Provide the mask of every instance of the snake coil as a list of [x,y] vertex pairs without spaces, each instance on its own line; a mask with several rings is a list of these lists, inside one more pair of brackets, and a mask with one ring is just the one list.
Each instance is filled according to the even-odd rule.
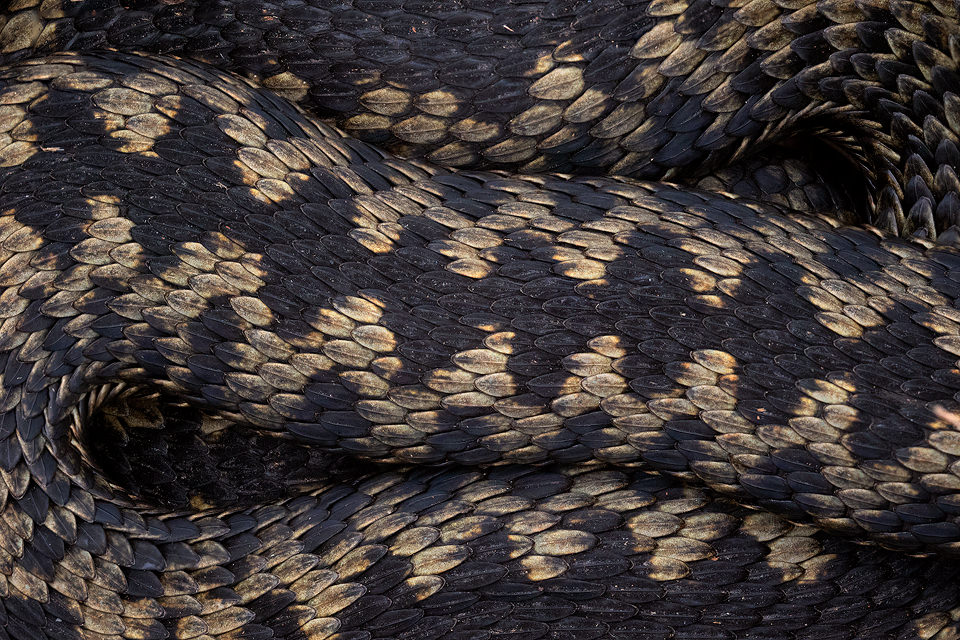
[[0,639],[619,639],[652,640],[960,638],[960,367],[960,136],[960,27],[956,5],[940,0],[510,0],[291,0],[249,3],[232,0],[14,0],[0,16],[0,415]]

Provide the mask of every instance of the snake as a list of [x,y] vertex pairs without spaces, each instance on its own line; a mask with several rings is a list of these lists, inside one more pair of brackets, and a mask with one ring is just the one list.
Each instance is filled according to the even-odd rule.
[[270,2],[176,0],[13,0],[0,16],[0,619],[0,639],[413,639],[937,639],[960,638],[960,368],[960,241],[958,17],[951,3],[892,0],[532,0],[322,0]]

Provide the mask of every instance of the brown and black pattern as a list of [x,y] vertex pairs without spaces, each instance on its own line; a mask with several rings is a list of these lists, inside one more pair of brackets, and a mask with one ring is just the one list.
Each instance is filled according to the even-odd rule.
[[[755,154],[792,161],[778,176],[761,176],[761,193],[803,210],[821,212],[838,208],[905,237],[917,233],[930,238],[960,223],[955,164],[958,153],[948,111],[956,111],[955,6],[948,2],[877,1],[541,0],[518,2],[499,0],[289,0],[282,2],[171,0],[14,0],[6,17],[0,17],[0,52],[9,59],[64,50],[108,48],[178,54],[241,73],[325,116],[351,135],[407,157],[425,157],[443,166],[516,168],[525,172],[552,170],[612,173],[696,184],[715,171],[728,172],[724,184],[740,195],[757,196],[757,186],[728,173],[756,174]],[[827,200],[810,183],[831,185],[836,199]]]
[[[792,210],[877,210],[899,231],[946,229],[958,194],[951,7],[938,5],[777,6],[757,0],[742,6],[589,3],[443,4],[376,2],[308,5],[44,3],[19,0],[5,14],[0,41],[12,62],[0,75],[0,638],[330,638],[334,640],[460,638],[936,638],[960,637],[956,557],[960,552],[960,437],[948,411],[958,410],[958,250]],[[313,69],[336,68],[306,87],[307,106],[366,87],[360,72],[337,88],[339,65],[304,54],[283,57],[275,22],[307,14],[290,32],[333,46],[352,32],[354,68],[364,42],[386,57],[374,16],[413,20],[427,15],[459,29],[431,28],[452,42],[473,42],[483,20],[534,11],[591,42],[619,27],[635,53],[645,39],[678,40],[676,54],[631,58],[631,75],[667,78],[664,64],[695,61],[711,24],[716,38],[783,39],[779,55],[738,73],[751,118],[797,86],[822,97],[773,116],[710,159],[694,149],[682,162],[644,165],[698,182],[703,190],[621,178],[447,170],[426,161],[403,160],[311,119],[273,90]],[[686,107],[705,130],[730,123],[673,85],[625,99],[659,132]],[[762,78],[807,46],[824,56],[772,87]],[[193,55],[201,62],[92,50],[112,44]],[[433,69],[441,80],[460,60],[447,51]],[[827,57],[816,38],[851,46]],[[254,84],[210,67],[210,62],[254,76]],[[88,51],[40,57],[45,46]],[[767,19],[736,36],[740,19]],[[836,180],[851,171],[861,178],[854,188]],[[370,116],[346,101],[347,118]],[[704,174],[702,162],[734,159]],[[552,70],[524,87],[527,96]]]

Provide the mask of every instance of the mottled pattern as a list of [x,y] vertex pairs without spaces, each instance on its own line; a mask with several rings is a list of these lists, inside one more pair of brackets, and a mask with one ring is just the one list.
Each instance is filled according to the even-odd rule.
[[[900,0],[845,1],[697,0],[291,0],[276,2],[235,0],[14,0],[7,16],[0,18],[0,54],[11,60],[43,52],[110,48],[179,54],[243,74],[323,115],[357,138],[381,144],[400,156],[427,158],[443,166],[603,172],[697,184],[714,171],[756,172],[754,160],[783,154],[793,162],[776,178],[763,177],[763,194],[805,211],[824,212],[841,208],[891,232],[931,238],[948,229],[947,242],[960,241],[960,185],[955,168],[960,155],[952,128],[960,118],[954,36],[958,17],[953,3]],[[758,196],[755,185],[720,179],[740,195]],[[840,198],[827,197],[810,183],[829,184]]]
[[[391,472],[321,486],[300,498],[226,516],[162,517],[106,484],[79,442],[73,412],[97,386],[115,379],[193,399],[221,416],[357,455],[410,462],[511,463],[646,460],[666,470],[688,470],[720,488],[805,509],[823,525],[910,549],[952,547],[950,463],[952,433],[922,409],[909,385],[927,383],[923,400],[949,400],[951,341],[935,337],[950,324],[952,250],[923,248],[810,218],[652,183],[450,173],[395,160],[308,120],[270,95],[189,65],[112,54],[33,61],[2,73],[4,152],[2,243],[4,385],[2,459],[8,629],[61,634],[230,637],[232,629],[258,637],[316,637],[355,630],[367,637],[479,637],[521,632],[526,637],[676,637],[754,632],[780,637],[837,628],[838,609],[846,616],[840,637],[923,636],[948,624],[960,600],[952,565],[894,557],[717,501],[646,472],[572,466],[564,468]],[[876,371],[904,370],[893,382]],[[889,416],[898,399],[904,418]]]
[[[953,423],[960,377],[960,251],[920,239],[911,242],[804,211],[840,205],[882,213],[899,231],[945,229],[957,204],[952,6],[816,4],[782,9],[762,0],[735,7],[655,3],[627,6],[542,3],[452,4],[356,2],[357,14],[338,6],[155,3],[124,8],[103,2],[16,1],[4,16],[0,44],[11,63],[0,75],[0,639],[433,639],[948,639],[960,637],[960,429]],[[330,22],[333,32],[311,33],[320,44],[356,30],[352,65],[364,43],[378,44],[373,16],[433,17],[463,28],[428,33],[469,44],[483,19],[535,10],[595,42],[611,29],[631,46],[629,78],[647,77],[659,93],[624,98],[659,132],[680,116],[748,128],[718,156],[731,165],[685,174],[706,190],[622,178],[450,170],[396,157],[307,116],[269,87],[294,64],[272,26],[283,16],[335,12],[299,24],[293,35]],[[696,64],[710,28],[715,37],[782,43],[736,73],[750,117],[714,113],[668,80],[667,61]],[[331,68],[304,96],[308,107],[333,90],[361,97],[362,78],[331,84],[345,68],[305,55],[302,43],[293,49],[306,69]],[[839,165],[812,152],[838,146],[864,183],[844,190],[828,175]],[[105,43],[191,54],[208,48],[198,62],[100,51]],[[575,104],[579,97],[534,94],[560,77],[551,69],[519,83],[525,96]],[[639,164],[678,176],[707,158],[695,146],[683,162]],[[756,115],[802,85],[807,106]],[[448,51],[438,59],[437,79],[462,63]],[[828,63],[819,41],[852,43]],[[211,62],[255,76],[251,83],[210,67]],[[810,47],[811,67],[797,70],[788,63]],[[239,28],[265,12],[270,29]],[[345,102],[347,121],[370,113]],[[42,57],[45,47],[84,50]],[[755,144],[782,131],[782,145]],[[659,56],[637,56],[654,39]],[[820,134],[813,148],[797,140]]]
[[[768,3],[743,11],[703,3],[653,3],[630,0],[502,2],[496,0],[432,1],[238,2],[190,2],[27,2],[22,10],[12,13],[0,39],[6,54],[30,47],[43,51],[112,47],[184,52],[215,66],[242,71],[269,89],[284,91],[314,108],[337,113],[345,130],[373,142],[393,141],[393,150],[414,152],[446,165],[486,163],[520,165],[527,170],[579,165],[651,173],[704,160],[711,151],[729,148],[735,141],[724,129],[739,110],[738,125],[751,117],[745,101],[758,90],[743,88],[748,75],[764,74],[750,53],[772,54],[790,42],[786,24],[757,38],[759,28],[775,24]],[[800,14],[798,27],[820,16]],[[777,81],[771,76],[759,82],[767,90]],[[755,139],[762,126],[753,131],[738,132]],[[678,110],[687,96],[695,98]]]

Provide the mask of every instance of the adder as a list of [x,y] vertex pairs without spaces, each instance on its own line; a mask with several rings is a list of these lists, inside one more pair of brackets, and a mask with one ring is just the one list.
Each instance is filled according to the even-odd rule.
[[708,2],[549,1],[153,2],[14,0],[0,22],[0,330],[0,637],[33,638],[643,638],[960,638],[960,481],[958,281],[958,18],[954,4],[867,0]]

